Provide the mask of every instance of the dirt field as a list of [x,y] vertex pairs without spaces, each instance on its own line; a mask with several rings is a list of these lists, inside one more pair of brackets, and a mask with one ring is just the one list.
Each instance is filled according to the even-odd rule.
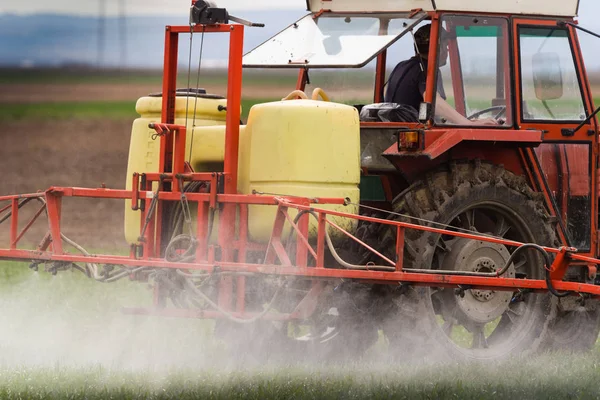
[[[99,120],[58,120],[12,121],[3,123],[2,157],[0,157],[0,169],[3,173],[3,178],[0,182],[0,193],[5,194],[27,193],[46,189],[51,186],[62,186],[100,187],[103,182],[110,188],[124,188],[131,122],[130,120]],[[63,221],[66,233],[90,248],[113,247],[123,243],[122,235],[123,207],[122,201],[90,201],[77,199],[65,201]],[[37,242],[37,238],[45,232],[46,227],[40,223],[28,238],[28,242]],[[9,226],[0,228],[0,237],[4,245]],[[25,210],[33,211],[37,206],[31,203]]]
[[[1,121],[3,137],[0,164],[3,178],[0,182],[0,195],[35,192],[53,186],[99,187],[103,184],[110,188],[124,188],[132,119],[74,118],[70,119],[21,119]],[[0,83],[0,104],[22,104],[99,101],[134,101],[140,97],[161,90],[160,84],[154,83],[48,83],[37,84],[17,83]],[[125,246],[122,231],[124,205],[122,201],[94,201],[69,199],[64,202],[63,227],[67,235],[88,248],[112,248]],[[250,85],[245,88],[246,96],[256,95],[282,97],[285,91],[271,88],[260,88]],[[30,235],[25,236],[25,242],[30,245],[37,244],[48,228],[43,221],[36,223]],[[8,226],[0,228],[0,238],[3,247],[8,241]],[[223,94],[227,91],[225,86],[206,87],[208,92]],[[35,212],[37,205],[30,204],[22,210],[24,217]],[[23,217],[22,226],[26,221]]]

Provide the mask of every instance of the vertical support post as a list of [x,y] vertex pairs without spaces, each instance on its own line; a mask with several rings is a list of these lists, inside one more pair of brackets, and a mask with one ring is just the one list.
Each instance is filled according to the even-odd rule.
[[[226,128],[224,163],[224,194],[237,194],[237,188],[240,118],[242,79],[242,64],[244,29],[243,25],[230,25],[230,38],[228,72],[227,103]],[[231,244],[235,238],[235,228],[236,208],[235,204],[225,204],[222,208],[219,221],[219,243],[221,250],[221,261],[226,262],[233,261],[234,253]],[[220,282],[218,299],[220,307],[228,311],[232,309],[233,282],[231,277],[223,277]]]
[[308,69],[306,68],[301,68],[299,71],[297,80],[296,89],[296,90],[300,90],[304,91],[307,83],[308,81]]
[[10,240],[10,249],[16,249],[17,236],[18,226],[18,222],[19,202],[17,198],[13,198],[11,201],[11,217]]
[[240,109],[241,105],[242,77],[242,67],[243,49],[244,29],[244,25],[230,25],[230,39],[228,73],[227,100],[226,129],[225,148],[224,162],[225,182],[224,188],[226,194],[233,194],[237,193],[238,157],[239,151]]
[[324,268],[325,239],[325,230],[327,229],[326,220],[326,214],[321,212],[318,216],[318,230],[317,249],[317,253],[316,268]]
[[[186,139],[186,127],[181,127],[178,131],[174,132],[170,136],[174,136],[174,150],[173,165],[172,170],[173,174],[183,174],[185,171],[185,161]],[[183,192],[183,187],[180,187],[179,181],[173,182],[173,184],[178,191]]]
[[396,250],[396,271],[398,272],[402,271],[403,265],[404,252],[405,236],[405,229],[400,226],[397,227]]
[[284,214],[288,211],[288,207],[280,204],[277,211],[270,240],[268,244],[266,253],[264,263],[270,265],[275,263],[276,257],[281,257],[285,251],[281,243],[281,237],[286,219]]
[[[302,240],[297,240],[296,259],[295,266],[302,267],[307,267],[308,263],[308,249]],[[308,238],[309,222],[309,214],[305,214],[298,220],[298,227],[301,234]]]
[[207,202],[199,201],[197,204],[198,208],[197,217],[197,229],[196,236],[197,234],[198,245],[196,251],[196,259],[206,261],[207,259],[208,233],[208,225],[209,211]]
[[380,103],[384,101],[384,91],[385,77],[387,58],[387,50],[385,50],[377,56],[376,75],[375,79],[374,98],[374,103]]
[[47,209],[48,213],[49,228],[51,236],[53,252],[58,255],[63,254],[61,231],[61,215],[62,195],[48,192],[47,191],[46,196]]
[[[161,123],[173,124],[175,120],[176,86],[178,54],[178,33],[171,30],[171,26],[167,26],[165,34],[164,68],[162,94],[162,102]],[[165,135],[160,137],[160,149],[159,172],[170,172],[172,159],[173,143],[172,135]]]
[[[144,239],[143,258],[147,259],[155,256],[155,231],[156,209],[153,212],[154,215],[150,215],[150,220],[146,228],[144,235]],[[144,199],[145,205],[144,210],[142,214],[142,227],[145,223],[145,219],[149,216],[149,214],[152,211],[151,208],[152,199],[147,197]],[[152,193],[152,182],[147,180],[144,190],[148,193]],[[158,183],[159,187],[161,184],[159,181]]]
[[434,103],[436,92],[437,92],[436,87],[437,81],[436,77],[438,69],[438,58],[437,43],[438,43],[440,23],[439,16],[435,15],[432,18],[430,43],[431,43],[428,56],[427,80],[426,87],[426,92],[424,101],[430,104]]

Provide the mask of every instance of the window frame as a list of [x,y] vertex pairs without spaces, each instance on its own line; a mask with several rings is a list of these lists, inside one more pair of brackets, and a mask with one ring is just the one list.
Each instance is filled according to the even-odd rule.
[[[433,119],[433,126],[447,128],[451,127],[455,128],[482,129],[494,129],[505,130],[516,129],[517,125],[515,90],[516,90],[514,64],[509,58],[503,60],[509,81],[505,82],[505,87],[511,90],[510,97],[505,93],[507,104],[507,113],[510,111],[512,123],[503,125],[462,125],[437,122]],[[445,19],[450,17],[467,18],[482,18],[498,20],[502,20],[506,22],[506,38],[507,54],[513,54],[513,23],[510,17],[499,15],[464,14],[448,13],[440,14],[440,32],[443,27],[443,23]],[[434,81],[434,99],[432,107],[433,116],[435,115],[436,105],[438,98],[437,90],[438,80],[438,74],[435,74]],[[464,86],[464,80],[462,66],[462,61],[458,52],[459,59],[461,83],[465,106],[466,108],[466,92]],[[436,62],[439,66],[439,62],[441,51],[441,35],[438,35],[438,42],[435,43],[436,49]]]
[[551,25],[537,25],[517,22],[516,27],[517,37],[515,38],[517,54],[519,85],[518,89],[520,105],[519,120],[524,123],[533,124],[540,124],[569,125],[573,124],[577,125],[581,123],[585,120],[571,120],[563,119],[559,120],[545,119],[525,119],[523,103],[524,103],[523,86],[521,39],[521,29],[551,30],[552,29],[566,31],[574,67],[576,73],[581,100],[586,118],[588,118],[591,112],[588,107],[583,85],[581,71],[577,63],[577,59],[573,43],[573,38],[569,29]]

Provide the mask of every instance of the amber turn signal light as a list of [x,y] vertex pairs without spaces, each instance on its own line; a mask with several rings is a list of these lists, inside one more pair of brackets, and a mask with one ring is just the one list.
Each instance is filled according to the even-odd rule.
[[418,150],[420,147],[420,139],[423,132],[419,130],[411,130],[407,131],[398,131],[398,151],[409,150]]

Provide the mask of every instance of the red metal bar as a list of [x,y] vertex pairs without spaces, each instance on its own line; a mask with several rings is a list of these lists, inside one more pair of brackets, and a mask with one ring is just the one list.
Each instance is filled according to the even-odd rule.
[[[150,217],[149,224],[148,222],[146,230],[144,233],[144,250],[143,252],[144,258],[149,258],[157,256],[155,252],[155,223],[157,216],[157,210],[151,210],[151,206],[153,193],[152,191],[148,191],[149,196],[146,197],[145,202],[146,202],[144,211],[142,214],[142,224],[146,223],[145,222],[146,218]],[[152,182],[147,182],[147,190],[152,188]],[[161,184],[159,181],[159,188]],[[149,213],[152,211],[152,214]]]
[[326,214],[322,212],[319,212],[318,217],[317,245],[316,268],[320,269],[324,268],[325,239],[325,237],[327,226],[327,221]]
[[133,174],[132,186],[131,209],[135,211],[139,210],[139,175],[137,172]]
[[[171,263],[161,259],[137,260],[122,256],[89,256],[62,254],[56,254],[48,252],[27,250],[0,250],[0,258],[19,261],[28,260],[78,262],[81,263],[92,262],[105,264],[124,265],[131,267],[145,266],[151,268],[166,268],[200,270],[213,273],[217,270],[232,272],[245,272],[276,275],[299,276],[309,278],[354,279],[391,284],[399,282],[404,282],[417,285],[442,286],[454,287],[460,285],[468,285],[475,288],[513,291],[517,289],[530,289],[538,291],[548,290],[545,280],[475,277],[429,274],[422,274],[402,272],[390,272],[354,270],[289,266],[225,262],[218,262],[201,264],[195,263]],[[588,293],[600,298],[600,286],[573,282],[556,281],[552,281],[553,286],[559,291],[571,291],[575,293]]]
[[304,91],[308,80],[308,70],[305,68],[301,68],[299,71],[296,87],[296,90],[299,90]]
[[217,200],[218,184],[218,176],[215,172],[211,175],[210,182],[210,191],[209,200],[210,204],[209,205],[211,209],[215,209],[216,207]]
[[201,261],[199,260],[206,261],[208,256],[207,252],[209,237],[208,227],[209,225],[209,211],[207,202],[198,202],[197,221],[196,233],[197,237],[198,245],[196,251],[196,260]]
[[374,94],[374,103],[382,103],[384,100],[384,89],[386,70],[387,54],[387,50],[385,50],[377,56],[376,72]]
[[59,255],[63,254],[61,231],[61,212],[62,196],[47,191],[46,196],[46,200],[48,215],[49,228],[51,235],[53,250],[55,254]]
[[[424,101],[430,104],[434,104],[437,90],[436,89],[438,65],[438,56],[437,45],[435,46],[430,46],[428,57],[428,63],[426,87],[426,91]],[[441,26],[439,18],[439,15],[435,14],[432,17],[430,43],[438,44],[439,34],[439,30]]]
[[130,200],[133,196],[132,191],[100,188],[88,188],[66,187],[51,187],[47,192],[64,197],[77,197],[100,198],[117,199]]
[[551,266],[546,266],[546,268],[550,268],[550,279],[555,280],[562,280],[566,273],[569,267],[570,261],[570,255],[569,250],[573,251],[574,249],[569,249],[562,247],[560,251],[556,256]]
[[396,255],[397,259],[396,264],[396,271],[402,271],[403,265],[405,237],[405,232],[403,227],[397,227],[396,250]]
[[19,204],[19,200],[14,198],[11,202],[11,217],[10,240],[10,248],[15,250],[17,239],[18,222]]
[[[307,238],[308,228],[308,223],[305,230],[306,232],[306,237],[303,232],[303,231],[292,219],[287,211],[283,213],[291,226],[295,231],[297,235],[298,241],[298,248],[301,243],[303,249],[307,249],[303,252],[309,251],[316,260],[317,255],[312,248],[309,243]],[[308,217],[308,215],[305,215],[300,218]],[[299,265],[298,263],[295,264]],[[308,219],[306,221],[308,222]]]
[[[288,204],[285,205],[302,210],[308,210],[333,216],[336,216],[344,218],[351,218],[368,222],[372,222],[387,225],[435,233],[482,241],[510,246],[520,247],[523,243],[503,239],[490,236],[473,234],[456,231],[450,231],[440,228],[418,225],[404,222],[368,217],[361,215],[357,215],[331,210],[327,210],[310,206],[305,206],[297,204]],[[547,247],[543,248],[552,253],[559,253],[558,249]],[[329,224],[336,226],[332,221],[326,220]],[[391,261],[392,266],[396,264]]]
[[238,160],[239,146],[240,112],[242,85],[242,67],[243,49],[244,29],[244,25],[230,25],[230,41],[228,71],[227,98],[226,130],[225,141],[224,168],[225,178],[224,193],[231,194],[237,193]]
[[[165,34],[164,68],[162,94],[162,104],[161,123],[173,124],[175,120],[176,88],[177,76],[178,49],[179,35],[175,27],[167,26]],[[172,154],[173,144],[170,136],[160,136],[160,149],[159,172],[169,172],[168,167],[172,161]]]
[[275,258],[277,254],[277,250],[274,245],[275,242],[279,241],[282,233],[285,221],[285,214],[287,210],[287,206],[279,205],[277,211],[274,223],[273,228],[265,256],[265,264],[272,264],[275,262]]
[[[240,114],[242,79],[243,33],[243,25],[229,25],[230,37],[228,70],[227,105],[225,141],[224,168],[224,193],[231,194],[237,194],[237,181],[238,167]],[[219,222],[219,245],[221,249],[221,260],[228,261],[235,259],[231,244],[235,239],[236,204],[227,204],[222,207]],[[220,282],[218,299],[220,307],[228,312],[232,310],[233,281],[231,277],[222,277]],[[211,185],[211,193],[216,192],[216,185]]]
[[[31,194],[10,195],[6,196],[0,196],[0,201],[11,201],[11,200],[16,198],[20,199],[33,198],[41,198],[45,197],[45,193],[33,193]],[[1,212],[6,210],[11,207],[10,206],[9,204],[9,206],[4,208]]]
[[[455,108],[457,112],[466,117],[466,111],[464,86],[461,61],[456,36],[452,35],[455,39],[448,41],[448,49],[450,64],[451,76],[455,102]],[[450,31],[455,30],[455,26],[449,26]]]
[[34,216],[33,216],[20,233],[12,244],[15,247],[11,247],[15,249],[18,243],[24,235],[35,222],[47,207],[44,203],[38,210]]
[[308,237],[309,225],[309,216],[310,215],[306,214],[301,216],[298,222],[297,229],[298,234],[301,239],[297,241],[296,252],[296,258],[295,263],[297,266],[304,267],[308,266],[308,251],[310,251],[316,261],[316,254],[306,239]]
[[[396,266],[396,263],[376,250],[345,230],[338,225],[327,219],[327,223],[331,225],[338,230],[353,240],[373,253],[393,266]],[[398,229],[402,229],[400,226]]]

